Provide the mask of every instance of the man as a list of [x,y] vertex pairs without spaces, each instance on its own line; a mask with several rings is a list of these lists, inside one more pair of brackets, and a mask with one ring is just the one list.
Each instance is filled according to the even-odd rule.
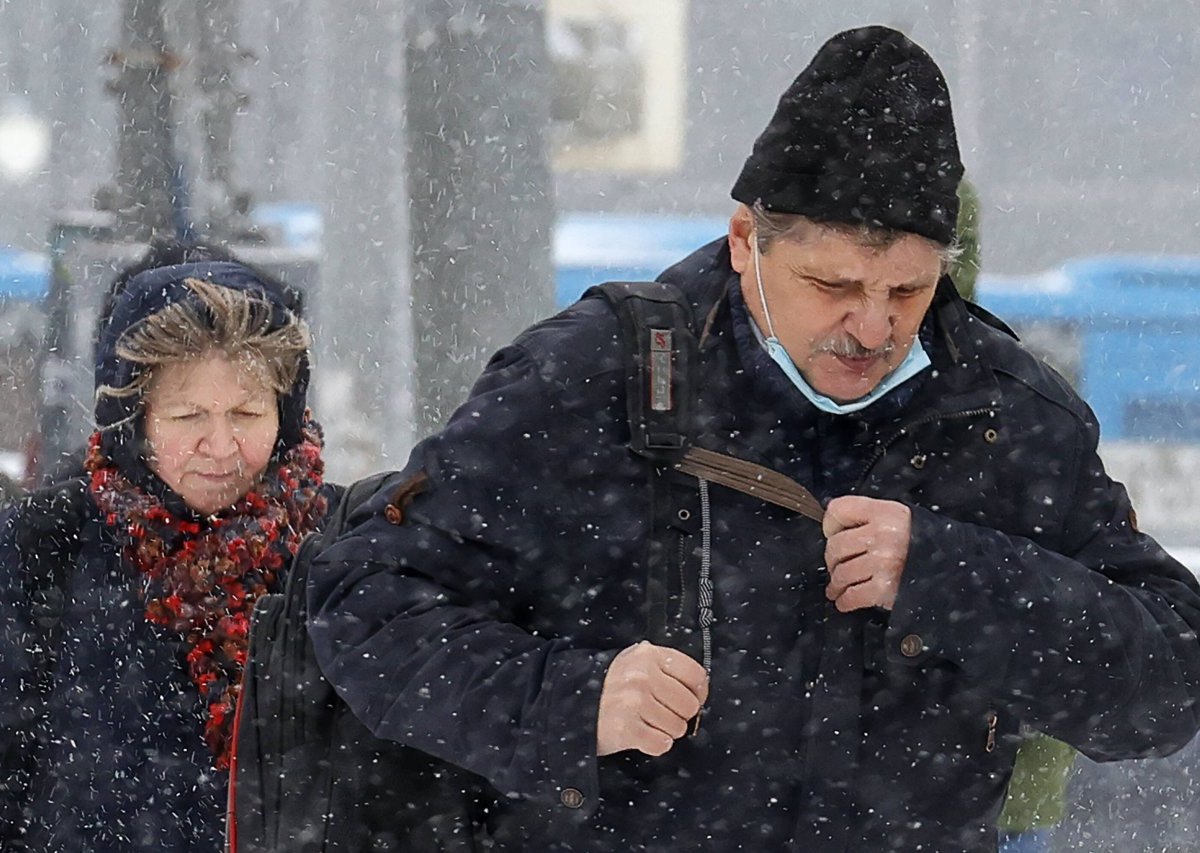
[[312,565],[310,630],[324,671],[371,730],[479,775],[479,813],[466,816],[481,847],[505,851],[724,850],[774,851],[996,850],[995,826],[1023,722],[1103,760],[1168,753],[1183,746],[1200,726],[1200,590],[1187,572],[1139,530],[1124,490],[1103,473],[1094,416],[1062,380],[958,295],[943,272],[951,259],[961,167],[945,82],[933,60],[899,32],[874,26],[834,36],[788,89],[736,182],[729,233],[662,274],[685,293],[701,328],[693,445],[771,469],[805,485],[825,504],[821,522],[631,452],[619,321],[605,299],[587,298],[499,352],[447,428],[417,447],[396,491],[359,513],[355,527]]

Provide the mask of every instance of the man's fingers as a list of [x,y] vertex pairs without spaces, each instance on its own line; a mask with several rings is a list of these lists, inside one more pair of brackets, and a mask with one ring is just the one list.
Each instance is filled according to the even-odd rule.
[[834,601],[836,609],[840,612],[846,613],[861,609],[879,606],[879,593],[876,580],[872,579],[848,587],[839,595],[830,599]]
[[832,502],[826,509],[825,513],[822,519],[822,527],[823,535],[828,539],[849,528],[848,526],[833,509]]
[[894,605],[898,592],[903,566],[892,563],[881,563],[872,556],[863,556],[843,563],[830,573],[830,580],[826,588],[826,598],[835,602],[839,611],[846,612],[867,607],[879,607],[890,610]]
[[662,648],[663,653],[659,658],[659,665],[662,671],[680,683],[695,696],[701,705],[707,700],[708,692],[708,675],[703,666],[687,655],[674,649]]
[[654,756],[665,754],[677,738],[686,734],[688,720],[695,716],[708,694],[708,677],[702,666],[683,652],[644,641],[619,652],[610,664],[601,693],[597,727],[597,755],[601,756],[632,749]]
[[874,575],[874,570],[869,560],[859,557],[841,563],[835,568],[830,568],[830,580],[826,589],[826,595],[829,600],[836,600],[848,589],[870,580]]
[[685,734],[687,730],[687,722],[690,717],[684,718],[666,706],[654,700],[650,700],[641,708],[641,718],[643,722],[657,730],[669,735],[673,739],[677,739]]
[[641,729],[635,736],[634,743],[631,748],[652,756],[660,756],[665,754],[674,746],[675,738],[649,725],[642,724]]
[[832,573],[837,567],[845,562],[866,554],[870,549],[871,544],[868,538],[859,533],[859,528],[842,531],[829,537],[826,544],[825,553],[826,567]]
[[829,538],[844,530],[859,526],[868,522],[871,517],[872,504],[879,503],[876,499],[855,495],[845,495],[832,499],[826,508],[822,523],[822,529],[825,536]]
[[652,687],[654,699],[678,716],[686,720],[693,718],[703,705],[703,700],[681,682],[673,677],[666,677]]

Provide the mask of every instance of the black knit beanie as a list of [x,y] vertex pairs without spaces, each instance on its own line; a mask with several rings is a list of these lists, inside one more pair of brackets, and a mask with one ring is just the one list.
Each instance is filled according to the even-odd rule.
[[953,242],[958,211],[957,188],[963,173],[946,82],[931,56],[901,33],[880,25],[845,31],[828,40],[782,96],[772,120],[757,140],[732,191],[733,198],[750,206],[759,201],[767,211],[802,214],[817,221],[876,226],[916,233],[944,245]]

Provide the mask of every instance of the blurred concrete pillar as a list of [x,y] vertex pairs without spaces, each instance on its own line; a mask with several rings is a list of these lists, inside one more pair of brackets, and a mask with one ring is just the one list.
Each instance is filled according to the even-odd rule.
[[958,89],[951,92],[960,147],[970,175],[978,175],[986,169],[983,160],[985,150],[981,134],[983,122],[981,113],[983,88],[986,84],[982,76],[985,59],[986,46],[983,22],[984,12],[978,0],[961,0],[955,5],[954,14],[958,67]]
[[545,135],[549,122],[550,82],[542,3],[529,0],[424,0],[414,4],[409,41],[408,107],[414,303],[413,321],[417,376],[417,429],[423,433],[435,429],[460,403],[491,353],[553,307],[551,240],[553,217],[550,173]]
[[316,333],[318,413],[326,428],[330,477],[343,482],[377,468],[401,465],[412,442],[412,339],[408,316],[410,302],[409,217],[405,123],[405,1],[380,0],[369,4],[317,4],[314,12],[321,17],[312,49],[324,65],[324,86],[317,94],[312,119],[324,122],[325,149],[321,156],[324,206],[324,252],[320,287],[310,305]]
[[178,212],[184,201],[184,190],[173,139],[173,98],[170,76],[178,67],[180,59],[168,47],[162,0],[124,0],[120,46],[110,53],[108,59],[118,73],[108,86],[120,104],[116,190],[117,234],[119,238],[132,241],[146,241],[154,234],[170,234],[176,232]]
[[547,124],[549,80],[540,3],[528,0],[383,0],[364,9],[325,7],[320,50],[327,63],[321,113],[326,123],[325,256],[320,294],[316,301],[321,415],[327,425],[331,476],[343,480],[371,469],[402,464],[415,439],[437,427],[461,400],[491,353],[552,307],[550,172],[542,134]]

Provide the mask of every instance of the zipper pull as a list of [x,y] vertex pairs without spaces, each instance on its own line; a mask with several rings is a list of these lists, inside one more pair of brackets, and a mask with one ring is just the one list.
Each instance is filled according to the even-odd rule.
[[985,745],[985,753],[991,753],[995,750],[996,744],[996,737],[998,721],[998,714],[994,711],[989,711],[986,718],[987,724],[987,735]]

